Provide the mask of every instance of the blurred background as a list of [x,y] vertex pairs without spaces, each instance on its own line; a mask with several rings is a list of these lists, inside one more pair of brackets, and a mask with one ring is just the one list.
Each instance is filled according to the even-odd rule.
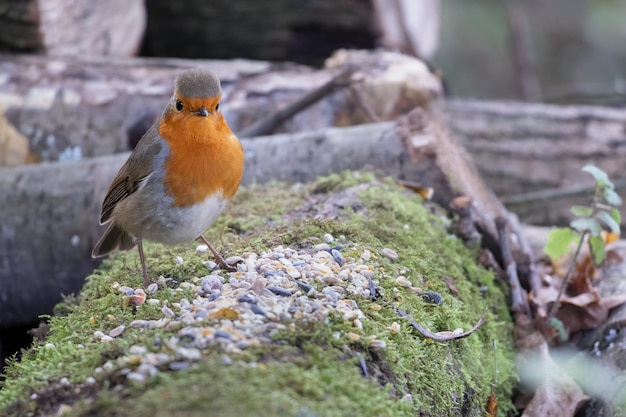
[[289,61],[318,66],[336,49],[384,47],[420,56],[442,70],[452,95],[464,97],[519,99],[563,103],[595,103],[623,106],[625,93],[626,37],[626,0],[472,0],[272,0],[260,2],[252,0],[189,0],[174,2],[166,0],[114,0],[101,4],[87,0],[56,0],[48,2],[29,0],[0,0],[0,50],[17,52],[43,52],[51,54],[139,55],[146,56],[220,59],[245,58],[276,61]]

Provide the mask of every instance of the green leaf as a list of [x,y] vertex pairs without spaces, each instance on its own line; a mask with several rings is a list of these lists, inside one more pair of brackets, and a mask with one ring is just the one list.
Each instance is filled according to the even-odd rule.
[[592,255],[595,266],[599,266],[604,261],[605,257],[605,247],[604,240],[599,236],[591,236],[588,241],[589,243],[590,251]]
[[602,196],[607,203],[612,206],[621,206],[622,202],[622,200],[618,194],[611,188],[604,188],[602,194]]
[[576,232],[569,228],[556,228],[551,230],[548,236],[546,244],[543,250],[546,255],[553,259],[555,259],[569,252],[571,243],[573,242],[577,243],[580,237]]
[[600,223],[594,218],[587,217],[584,217],[573,220],[570,224],[570,227],[579,232],[589,231],[592,235],[596,236],[600,234],[602,230]]
[[588,217],[592,215],[593,211],[594,210],[590,207],[582,206],[575,206],[571,207],[571,209],[572,214],[579,217]]
[[612,232],[618,234],[620,233],[620,226],[607,211],[600,211],[596,214],[596,218],[601,222],[605,224],[611,231]]
[[569,335],[562,321],[555,317],[552,317],[549,322],[550,327],[556,332],[559,337],[559,341],[562,343],[566,342],[569,338]]
[[609,186],[610,188],[614,187],[612,182],[609,180],[608,176],[604,171],[597,167],[593,165],[587,165],[581,169],[584,171],[592,175],[596,181],[599,186]]
[[611,216],[619,225],[621,222],[621,215],[618,209],[613,209],[610,214],[611,214]]

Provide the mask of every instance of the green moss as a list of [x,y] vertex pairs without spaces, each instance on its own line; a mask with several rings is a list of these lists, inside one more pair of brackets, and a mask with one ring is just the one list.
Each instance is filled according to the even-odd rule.
[[[331,316],[328,323],[297,324],[292,330],[279,333],[274,344],[251,349],[236,357],[231,365],[223,365],[219,350],[207,350],[202,361],[184,372],[163,372],[144,387],[100,376],[95,386],[82,385],[78,394],[60,384],[62,377],[78,385],[94,374],[94,369],[121,355],[133,344],[141,344],[156,352],[165,348],[154,344],[156,335],[164,341],[173,330],[125,333],[106,345],[93,339],[94,330],[107,331],[135,319],[161,317],[160,307],[145,305],[136,311],[126,306],[112,283],[135,287],[142,285],[137,251],[115,254],[90,277],[77,305],[68,305],[69,315],[52,318],[48,341],[34,343],[20,362],[12,361],[4,388],[0,393],[0,408],[12,416],[79,398],[69,415],[112,416],[218,415],[301,416],[377,416],[448,415],[485,406],[495,375],[493,341],[497,341],[498,382],[496,389],[501,415],[512,409],[512,326],[505,297],[490,273],[474,263],[474,254],[446,232],[440,219],[430,214],[418,197],[408,195],[387,180],[365,187],[361,194],[367,216],[344,209],[339,220],[313,220],[315,205],[290,217],[291,210],[304,205],[312,192],[337,191],[374,179],[369,175],[356,176],[346,173],[325,178],[307,187],[276,184],[242,189],[233,205],[207,236],[217,248],[230,255],[249,250],[259,251],[278,244],[307,248],[325,233],[343,237],[344,255],[358,258],[365,248],[370,250],[384,300],[354,299],[366,316],[361,331]],[[183,282],[208,273],[202,262],[208,256],[196,253],[194,244],[169,247],[149,243],[145,247],[151,275],[171,277]],[[482,328],[466,339],[445,343],[433,342],[417,334],[406,321],[397,316],[392,304],[408,312],[417,322],[435,332],[461,328],[468,331],[486,310],[486,322]],[[404,274],[416,287],[442,294],[444,301],[439,307],[427,303],[413,291],[397,286],[395,278]],[[395,262],[379,254],[384,246],[396,250],[400,258]],[[370,334],[385,342],[386,349],[372,349],[367,341]],[[365,358],[370,376],[363,378],[357,365],[359,358]],[[460,296],[452,296],[443,278],[452,279]],[[361,336],[357,342],[344,336],[350,331]],[[163,300],[173,296],[167,291],[157,292]],[[394,321],[401,325],[400,332],[391,331]],[[39,402],[27,400],[36,391]],[[177,255],[185,260],[181,265],[175,262]],[[110,389],[121,382],[124,389]]]

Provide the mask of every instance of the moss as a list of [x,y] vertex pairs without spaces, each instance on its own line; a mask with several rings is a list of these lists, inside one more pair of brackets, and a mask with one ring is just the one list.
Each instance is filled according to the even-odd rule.
[[[229,255],[280,244],[307,248],[325,233],[344,237],[344,255],[358,258],[364,249],[371,250],[384,300],[355,299],[366,316],[361,332],[340,320],[296,326],[275,336],[275,344],[257,347],[233,358],[233,364],[224,365],[220,351],[207,349],[201,362],[186,371],[162,372],[145,386],[101,375],[93,387],[83,383],[96,367],[123,354],[130,345],[142,344],[157,352],[156,337],[164,341],[173,330],[154,332],[127,332],[107,345],[93,339],[94,330],[107,331],[135,319],[160,317],[160,308],[146,305],[135,311],[124,304],[112,283],[117,282],[132,287],[141,286],[141,273],[136,251],[113,255],[89,278],[78,305],[68,305],[69,315],[51,318],[51,329],[46,342],[35,342],[20,362],[13,361],[7,370],[7,379],[0,395],[0,409],[13,416],[31,411],[54,410],[55,405],[77,401],[68,415],[113,416],[217,415],[368,416],[456,415],[484,407],[495,378],[496,358],[499,374],[496,390],[501,415],[512,409],[512,326],[504,293],[494,282],[492,274],[473,262],[475,255],[445,229],[442,220],[430,214],[418,196],[408,195],[387,180],[373,183],[360,191],[367,215],[346,209],[339,220],[314,220],[315,203],[304,211],[293,210],[307,204],[312,192],[338,191],[373,180],[371,174],[356,176],[344,172],[303,187],[277,184],[242,189],[233,205],[207,237]],[[145,247],[151,275],[162,275],[184,281],[208,273],[202,262],[208,256],[196,254],[194,244],[171,247],[148,243]],[[443,344],[422,338],[391,307],[398,305],[431,331],[470,329],[486,310],[485,325],[469,338]],[[404,274],[415,286],[442,294],[444,302],[434,307],[412,291],[396,286],[395,278]],[[373,335],[387,344],[384,350],[370,348],[366,336]],[[396,250],[400,258],[395,262],[379,254],[384,246]],[[360,358],[365,359],[370,376],[363,378],[357,365]],[[362,335],[358,342],[336,336],[350,331]],[[443,277],[453,281],[460,296],[452,296]],[[68,389],[62,378],[67,378],[77,389]],[[401,325],[400,332],[391,331],[394,321]],[[172,296],[166,291],[159,291],[160,298]],[[177,255],[185,260],[181,265],[174,261]],[[495,355],[492,347],[494,340],[499,345]],[[32,393],[37,393],[37,401],[28,400]],[[111,389],[121,383],[122,389]]]

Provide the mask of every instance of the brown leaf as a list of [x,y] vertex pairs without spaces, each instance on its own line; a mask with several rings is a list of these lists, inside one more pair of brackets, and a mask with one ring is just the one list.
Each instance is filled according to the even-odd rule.
[[562,301],[562,305],[557,314],[556,317],[562,321],[566,330],[570,333],[585,329],[594,329],[606,322],[610,310],[626,301],[626,294],[616,295],[608,297],[602,298],[595,288],[592,292],[586,293],[572,298],[564,297]]
[[567,290],[568,294],[573,295],[577,295],[589,291],[592,287],[591,280],[597,277],[597,271],[594,265],[593,259],[590,255],[586,255],[576,265],[569,283]]
[[497,398],[494,391],[492,386],[491,390],[490,395],[489,395],[487,404],[486,409],[487,412],[486,417],[497,417],[498,406],[497,399]]

